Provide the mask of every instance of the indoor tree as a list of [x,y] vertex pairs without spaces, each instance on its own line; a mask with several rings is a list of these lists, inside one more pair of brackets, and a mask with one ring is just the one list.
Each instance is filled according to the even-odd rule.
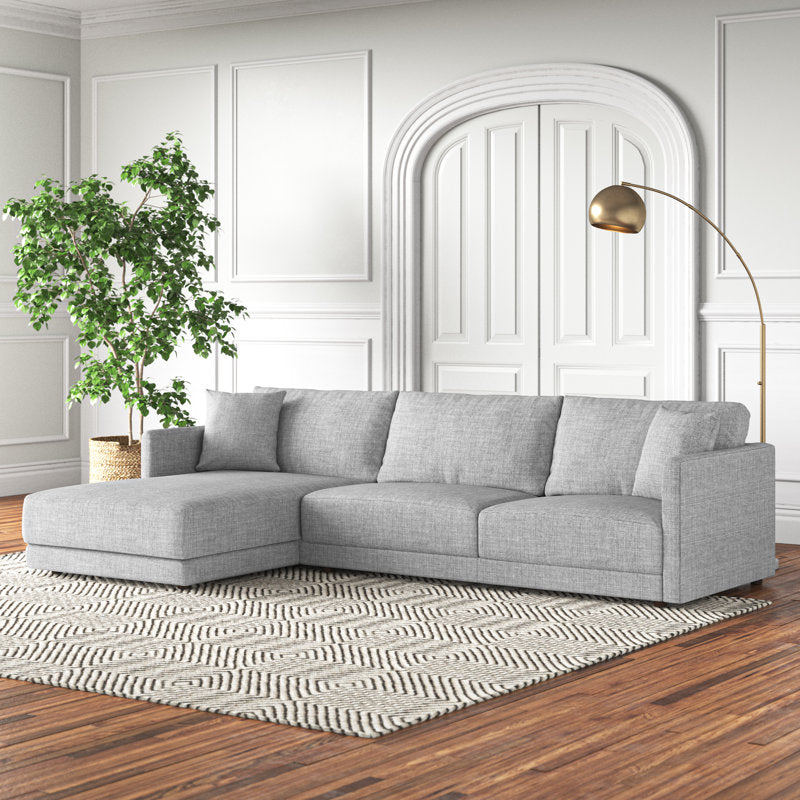
[[200,177],[184,148],[179,134],[172,132],[147,155],[122,168],[121,179],[142,189],[141,201],[133,207],[112,197],[113,184],[106,178],[94,175],[66,186],[47,177],[37,182],[38,193],[29,200],[11,198],[4,207],[5,214],[20,221],[22,227],[13,253],[18,272],[15,306],[27,313],[35,330],[46,326],[62,302],[79,332],[81,378],[70,388],[67,400],[71,403],[87,397],[94,401],[108,402],[114,389],[120,392],[128,412],[128,444],[134,442],[134,410],[139,412],[139,439],[143,430],[143,417],[155,411],[164,427],[191,425],[185,381],[175,377],[166,389],[145,378],[145,369],[158,359],[168,360],[183,341],[190,341],[195,353],[206,358],[217,344],[222,354],[236,356],[232,325],[235,316],[246,315],[245,307],[202,285],[203,275],[215,265],[206,248],[207,236],[218,229],[220,222],[203,207],[215,190]]

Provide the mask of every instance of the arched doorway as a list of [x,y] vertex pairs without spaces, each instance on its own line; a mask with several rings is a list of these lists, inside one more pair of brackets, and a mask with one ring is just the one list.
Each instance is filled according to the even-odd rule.
[[[614,112],[648,133],[646,149],[654,150],[650,181],[692,201],[695,187],[695,156],[691,131],[676,105],[656,86],[630,73],[606,67],[577,64],[552,64],[517,68],[481,74],[452,85],[422,103],[405,121],[392,142],[386,168],[386,263],[384,305],[386,385],[404,389],[422,388],[421,334],[429,325],[422,325],[422,264],[429,244],[422,240],[425,229],[422,208],[424,166],[429,155],[446,142],[448,134],[467,122],[509,109],[540,108],[550,115],[554,104],[576,104],[594,108],[614,128]],[[653,246],[652,269],[660,272],[659,312],[651,321],[659,326],[649,332],[651,343],[657,341],[662,353],[657,395],[666,398],[690,398],[695,396],[696,311],[695,306],[695,222],[673,205],[650,203],[651,231],[662,231]],[[556,373],[569,377],[569,387],[556,374],[553,381],[541,381],[544,392],[592,393],[591,371],[615,369],[624,380],[635,384],[643,372],[615,362],[647,342],[621,339],[617,353],[593,351],[591,337],[582,343],[581,358],[557,365]],[[622,165],[609,166],[607,174],[615,180],[635,176],[614,174]],[[542,291],[557,292],[559,287],[543,282]],[[635,132],[620,142],[637,140]],[[425,380],[425,388],[440,388]],[[530,381],[523,391],[532,393]],[[575,120],[578,132],[583,122]],[[610,249],[612,240],[604,240]]]

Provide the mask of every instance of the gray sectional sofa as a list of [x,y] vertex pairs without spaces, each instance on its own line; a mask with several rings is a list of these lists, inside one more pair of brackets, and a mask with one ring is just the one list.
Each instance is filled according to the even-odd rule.
[[[208,459],[212,436],[201,427],[148,431],[143,440],[143,480],[65,487],[27,496],[22,516],[28,563],[32,568],[185,585],[295,564],[384,572],[680,603],[774,574],[774,448],[768,444],[744,444],[750,416],[738,403],[661,402],[585,397],[544,397],[375,392],[288,390],[279,405],[273,452],[265,469],[196,469]],[[238,431],[254,447],[263,447],[255,429]]]

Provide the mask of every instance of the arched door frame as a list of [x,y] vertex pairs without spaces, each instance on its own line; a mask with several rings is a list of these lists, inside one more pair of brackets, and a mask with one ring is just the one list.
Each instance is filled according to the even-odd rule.
[[[443,134],[460,123],[489,112],[526,105],[559,102],[599,103],[636,117],[651,129],[663,148],[665,173],[662,187],[694,204],[697,184],[696,152],[693,134],[681,110],[665,92],[647,80],[624,70],[592,64],[552,63],[484,72],[456,82],[427,98],[406,117],[391,142],[384,175],[384,280],[383,299],[385,388],[414,390],[420,387],[420,305],[421,170],[430,148]],[[669,399],[695,399],[697,383],[697,219],[675,202],[666,206],[664,217],[668,232],[663,264],[665,271],[665,328],[669,335],[665,355],[665,387]]]

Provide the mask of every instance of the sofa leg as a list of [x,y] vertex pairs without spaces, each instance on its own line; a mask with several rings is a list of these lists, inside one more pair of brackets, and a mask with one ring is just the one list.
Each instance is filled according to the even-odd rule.
[[751,581],[751,585],[755,586],[759,586],[763,584],[763,579],[759,579],[757,580]]

